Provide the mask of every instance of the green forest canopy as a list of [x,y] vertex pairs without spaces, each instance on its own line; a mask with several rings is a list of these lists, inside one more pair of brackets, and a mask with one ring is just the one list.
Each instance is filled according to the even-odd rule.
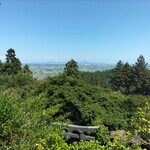
[[[102,149],[106,150],[113,149],[123,150],[130,149],[141,149],[144,147],[148,149],[150,145],[150,99],[149,94],[150,86],[149,71],[147,68],[147,63],[142,55],[138,58],[136,63],[132,66],[126,63],[119,61],[114,69],[101,72],[80,72],[76,61],[72,60],[67,63],[63,73],[56,76],[41,80],[32,77],[32,73],[26,64],[23,68],[20,61],[16,56],[14,49],[8,49],[6,56],[6,62],[0,64],[0,135],[0,148],[5,150],[6,149],[53,149],[75,150],[78,149]],[[63,127],[52,126],[51,122],[64,122],[69,124],[88,125],[98,125],[100,128],[96,136],[98,141],[94,142],[88,141],[79,142],[63,137],[61,134]],[[124,133],[126,138],[121,138],[117,134],[113,141],[109,138],[112,131]],[[132,139],[134,135],[143,139],[140,145]]]

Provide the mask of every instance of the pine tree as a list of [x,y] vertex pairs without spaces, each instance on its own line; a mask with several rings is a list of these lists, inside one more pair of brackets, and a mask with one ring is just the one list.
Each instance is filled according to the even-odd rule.
[[64,67],[64,75],[69,76],[76,78],[81,78],[81,75],[79,69],[78,71],[78,67],[77,62],[72,59],[73,60],[69,60],[71,61],[67,62],[65,69]]
[[120,60],[117,64],[113,71],[113,76],[110,82],[111,82],[112,86],[113,89],[116,90],[117,90],[121,89],[122,85],[122,79],[123,81],[122,77],[122,73],[124,65],[124,63]]
[[15,57],[17,56],[16,55],[14,49],[10,48],[7,52],[6,57],[6,62],[4,64],[3,73],[10,74],[15,74],[19,73],[22,69],[21,67],[21,63],[19,59]]
[[23,73],[31,74],[32,76],[32,72],[27,64],[23,67]]
[[0,75],[2,73],[3,65],[3,64],[0,59]]
[[112,76],[111,82],[113,86],[113,87],[115,90],[119,90],[124,93],[126,94],[130,94],[132,93],[134,89],[133,84],[133,67],[132,67],[127,63],[124,64],[122,61],[119,61],[116,66],[113,73],[113,78]]
[[148,70],[147,67],[147,62],[146,64],[145,59],[141,54],[138,59],[137,60],[137,61],[134,66],[134,86],[136,87],[135,92],[135,94],[146,94],[145,91],[146,93],[147,89],[145,89],[147,85],[148,84],[150,83]]
[[130,94],[134,91],[133,82],[134,72],[133,71],[133,67],[131,66],[127,63],[126,62],[123,68],[122,74],[123,78],[122,76],[123,80],[122,81],[122,86],[124,89],[124,93],[126,94]]

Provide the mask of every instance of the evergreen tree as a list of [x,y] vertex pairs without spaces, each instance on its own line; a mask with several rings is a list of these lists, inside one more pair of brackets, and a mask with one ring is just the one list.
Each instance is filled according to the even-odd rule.
[[2,73],[3,65],[3,64],[0,59],[0,75]]
[[17,56],[16,55],[14,49],[10,48],[7,52],[6,57],[6,62],[4,63],[4,67],[3,72],[7,74],[15,74],[19,73],[22,69],[21,67],[21,63],[19,59],[15,57]]
[[125,94],[130,94],[132,93],[134,89],[133,84],[133,67],[132,67],[127,63],[124,64],[122,61],[119,61],[117,64],[115,70],[114,68],[113,76],[111,80],[111,81],[113,88],[113,89],[118,90],[119,90]]
[[77,62],[72,59],[73,60],[69,60],[71,61],[67,62],[65,69],[64,67],[64,75],[76,78],[81,78],[81,75],[79,69],[78,71],[78,67]]
[[124,65],[124,63],[120,60],[117,64],[113,71],[113,76],[110,82],[111,82],[113,90],[114,89],[115,90],[119,90],[122,86],[122,79],[123,81],[122,76],[123,78],[122,73]]
[[147,88],[146,90],[146,86],[150,83],[148,70],[147,67],[147,62],[146,64],[145,59],[141,54],[138,59],[137,60],[137,61],[134,66],[134,82],[135,90],[135,94],[146,94]]
[[134,71],[133,73],[133,67],[132,67],[127,63],[126,62],[123,68],[122,77],[123,75],[122,79],[123,78],[122,82],[122,86],[124,89],[124,93],[126,94],[130,94],[134,91],[133,82],[133,78],[134,74],[133,76]]
[[32,72],[27,64],[23,67],[23,73],[32,74]]

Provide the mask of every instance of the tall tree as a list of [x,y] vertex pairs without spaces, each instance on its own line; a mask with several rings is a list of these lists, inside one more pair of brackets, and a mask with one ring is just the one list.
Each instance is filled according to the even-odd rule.
[[134,74],[133,69],[132,65],[131,67],[128,63],[125,63],[125,64],[122,71],[122,86],[124,89],[124,93],[126,94],[130,94],[134,91],[133,80]]
[[137,61],[134,66],[134,86],[136,87],[135,92],[135,94],[146,94],[145,92],[147,91],[146,86],[150,83],[148,70],[147,65],[146,61],[145,63],[145,59],[141,54],[138,59],[137,60]]
[[76,78],[80,78],[81,77],[80,70],[79,72],[77,62],[72,59],[70,61],[66,63],[66,67],[64,69],[64,75],[69,76]]
[[17,58],[16,57],[15,50],[11,48],[7,51],[6,58],[6,62],[4,64],[4,73],[11,74],[15,74],[19,73],[22,69],[21,67],[21,63],[19,59]]
[[132,93],[134,89],[133,84],[133,67],[132,67],[127,63],[124,64],[122,61],[119,61],[116,66],[113,73],[113,78],[112,76],[111,82],[113,86],[113,87],[115,90],[119,90],[124,93],[126,94],[130,94]]
[[119,90],[122,86],[122,73],[124,65],[124,63],[120,60],[117,64],[115,68],[113,70],[113,75],[111,81],[110,81],[112,85],[112,88],[115,90]]

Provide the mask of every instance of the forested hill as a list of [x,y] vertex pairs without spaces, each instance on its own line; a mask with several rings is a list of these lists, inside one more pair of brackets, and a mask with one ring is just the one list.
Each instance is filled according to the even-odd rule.
[[[12,48],[7,51],[5,63],[0,62],[0,149],[4,150],[8,149],[17,150],[25,150],[23,149],[36,150],[75,150],[79,149],[84,150],[133,150],[140,150],[144,148],[149,149],[150,145],[150,73],[147,67],[147,63],[142,55],[138,58],[134,65],[130,65],[121,61],[118,62],[114,69],[106,70],[108,71],[85,72],[81,72],[76,61],[72,60],[66,63],[63,72],[54,77],[48,77],[41,80],[35,79],[28,65],[23,66]],[[67,138],[62,136],[63,126],[52,126],[53,122],[90,126],[92,125],[99,126],[99,130],[96,134],[96,142],[90,141],[78,141],[74,139]],[[111,136],[110,134],[112,131],[117,134]],[[134,140],[138,138],[141,141]]]

